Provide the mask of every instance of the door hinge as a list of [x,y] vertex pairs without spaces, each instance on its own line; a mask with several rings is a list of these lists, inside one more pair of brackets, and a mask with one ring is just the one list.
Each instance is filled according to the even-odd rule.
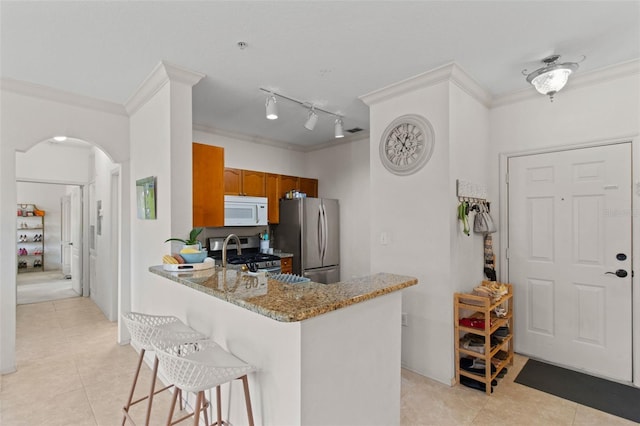
[[508,184],[509,184],[509,173],[506,173],[505,176],[505,183]]
[[505,250],[505,255],[506,259],[509,259],[509,250],[508,246]]

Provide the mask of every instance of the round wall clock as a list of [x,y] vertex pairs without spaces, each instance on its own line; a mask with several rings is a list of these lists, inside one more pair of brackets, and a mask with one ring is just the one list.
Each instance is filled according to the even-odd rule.
[[429,121],[419,115],[403,115],[391,122],[382,135],[379,147],[379,153],[381,161],[385,168],[396,175],[408,175],[417,172],[428,162],[432,154],[434,146],[434,131]]

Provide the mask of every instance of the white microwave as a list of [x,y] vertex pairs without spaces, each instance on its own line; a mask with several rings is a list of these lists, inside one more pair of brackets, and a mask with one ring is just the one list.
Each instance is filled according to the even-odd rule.
[[224,210],[224,226],[259,226],[268,224],[268,202],[266,197],[234,196],[225,195]]

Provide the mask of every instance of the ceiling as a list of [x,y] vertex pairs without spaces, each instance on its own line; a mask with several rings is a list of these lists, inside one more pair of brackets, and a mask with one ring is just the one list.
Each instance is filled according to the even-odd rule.
[[[345,129],[359,127],[368,130],[368,107],[359,100],[359,96],[454,61],[494,97],[521,90],[531,90],[520,71],[537,68],[542,58],[553,53],[563,54],[562,61],[576,61],[587,55],[577,72],[582,73],[640,57],[640,1],[377,1],[255,1],[147,1],[133,2],[111,1],[1,1],[0,6],[1,76],[26,81],[121,104],[126,102],[161,59],[206,75],[193,90],[194,124],[284,143],[301,145],[301,149],[333,141],[333,117],[321,113],[317,127],[311,132],[303,127],[308,111],[294,103],[279,99],[279,120],[265,119],[265,88],[344,116]],[[246,43],[244,50],[238,47],[239,40]]]

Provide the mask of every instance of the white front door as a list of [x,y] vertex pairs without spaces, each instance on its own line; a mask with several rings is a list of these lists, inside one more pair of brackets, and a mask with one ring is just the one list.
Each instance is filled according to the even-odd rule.
[[509,281],[514,285],[515,351],[533,357],[613,379],[624,381],[632,381],[631,285],[631,143],[611,145],[516,157],[508,159],[508,244]]

